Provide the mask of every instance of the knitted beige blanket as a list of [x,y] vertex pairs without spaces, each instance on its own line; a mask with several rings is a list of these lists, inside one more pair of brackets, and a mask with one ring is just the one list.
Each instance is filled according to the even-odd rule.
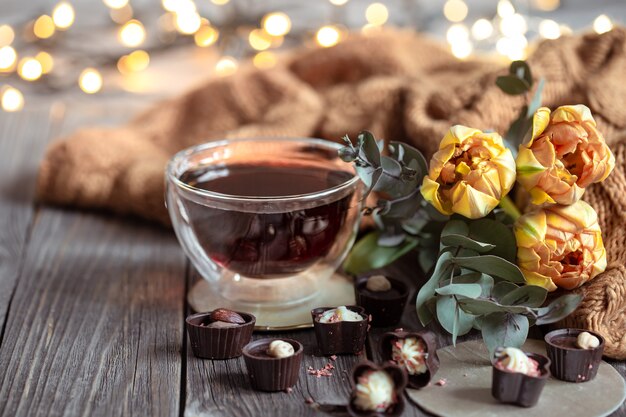
[[[364,128],[373,131],[377,136],[412,143],[430,157],[447,129],[454,124],[462,124],[484,130],[490,128],[503,134],[523,104],[522,98],[504,95],[494,84],[496,77],[506,71],[505,64],[480,59],[461,61],[451,56],[444,45],[409,31],[389,31],[373,36],[355,37],[330,49],[305,49],[294,51],[278,67],[263,71],[245,68],[234,76],[210,80],[203,86],[180,97],[158,104],[126,125],[115,129],[97,128],[85,129],[52,144],[41,165],[38,188],[40,199],[46,202],[79,207],[106,209],[168,223],[163,201],[163,171],[168,158],[179,149],[212,139],[257,136],[311,136],[336,140],[345,134],[355,135]],[[609,265],[606,272],[580,289],[585,295],[584,302],[567,321],[568,325],[592,329],[606,337],[606,356],[626,359],[626,134],[621,134],[626,128],[626,29],[618,28],[605,34],[568,37],[539,44],[529,60],[535,78],[545,77],[544,105],[555,109],[558,105],[583,103],[590,107],[617,160],[615,171],[604,183],[592,186],[583,196],[598,212],[607,250]]]

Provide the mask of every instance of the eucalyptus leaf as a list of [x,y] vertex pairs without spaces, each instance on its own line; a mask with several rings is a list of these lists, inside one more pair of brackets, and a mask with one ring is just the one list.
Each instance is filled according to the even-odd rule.
[[499,301],[502,305],[522,305],[530,307],[538,307],[542,305],[545,300],[547,295],[547,291],[545,288],[533,285],[526,285],[519,287],[503,296]]
[[450,219],[445,225],[441,233],[441,237],[445,237],[450,235],[454,235],[469,236],[469,227],[467,223],[461,220],[455,219]]
[[377,242],[379,246],[384,247],[396,247],[401,244],[402,244],[406,237],[405,233],[387,233],[381,232]]
[[358,241],[354,246],[348,257],[344,263],[344,268],[346,272],[355,275],[361,274],[370,270],[380,268],[389,264],[396,260],[417,246],[418,242],[414,239],[406,239],[402,244],[397,247],[383,247],[378,245],[379,232],[371,232]]
[[338,153],[339,157],[345,162],[349,163],[354,161],[355,160],[357,156],[357,152],[351,147],[346,147],[339,148]]
[[530,86],[527,81],[524,80],[512,75],[508,75],[506,76],[499,76],[496,80],[496,85],[504,92],[510,95],[518,95],[526,93],[530,90]]
[[422,271],[427,275],[431,270],[435,264],[437,259],[438,253],[438,249],[433,249],[423,248],[418,251],[418,262]]
[[492,313],[478,319],[483,339],[492,357],[497,347],[521,347],[527,337],[529,328],[528,318],[522,314],[499,313]]
[[468,269],[498,277],[517,283],[524,283],[524,276],[518,267],[514,264],[502,258],[492,255],[481,255],[483,256],[463,257],[458,257],[454,259],[454,263],[458,266]]
[[436,293],[440,295],[457,295],[466,297],[471,298],[476,298],[480,296],[482,292],[482,288],[481,285],[473,283],[453,283],[441,287],[436,289]]
[[529,86],[532,86],[533,82],[532,72],[529,66],[525,61],[521,60],[511,62],[509,69],[509,74],[526,81]]
[[374,137],[372,133],[368,131],[363,131],[358,135],[359,153],[359,157],[374,167],[377,168],[381,166],[381,160],[380,150]]
[[423,154],[415,148],[407,144],[394,141],[390,141],[389,148],[391,152],[391,156],[416,170],[416,180],[418,184],[421,184],[423,178],[428,172],[428,164]]
[[453,344],[456,344],[457,337],[468,333],[472,329],[475,318],[474,316],[466,313],[459,308],[455,299],[454,296],[446,296],[437,296],[436,309],[438,322],[440,323],[442,327],[452,335],[453,340]]
[[376,168],[369,166],[362,167],[357,165],[355,168],[361,180],[366,187],[366,189],[361,200],[365,200],[371,192],[376,186],[384,170],[380,167]]
[[427,300],[435,295],[435,291],[438,287],[440,281],[450,276],[454,268],[452,261],[451,262],[452,256],[450,253],[444,253],[438,258],[432,275],[428,281],[420,288],[416,298],[416,308],[421,322],[422,318],[421,310]]
[[509,293],[519,288],[516,284],[506,281],[502,281],[496,283],[493,288],[492,293],[492,297],[498,301],[499,301]]
[[463,310],[470,314],[477,315],[484,315],[498,312],[503,313],[529,314],[533,314],[533,312],[529,307],[523,306],[509,306],[503,305],[495,301],[489,299],[483,298],[472,299],[468,298],[464,298],[457,301]]
[[[454,284],[476,284],[481,286],[481,292],[480,297],[490,297],[494,286],[494,280],[491,276],[477,272],[472,272],[463,275],[454,277]],[[475,297],[469,297],[472,298],[477,298]]]
[[515,236],[511,229],[500,222],[492,219],[485,218],[472,221],[469,225],[469,237],[474,240],[494,245],[494,248],[489,251],[488,254],[500,257],[512,263],[516,263],[517,248]]
[[495,245],[474,240],[466,236],[454,234],[449,234],[445,236],[441,235],[441,243],[446,246],[450,246],[461,247],[469,249],[475,251],[479,253],[485,253],[490,251],[496,247]]
[[547,324],[559,321],[571,314],[578,306],[584,297],[579,294],[566,294],[553,301],[547,306],[537,310],[537,319],[536,324],[539,325]]

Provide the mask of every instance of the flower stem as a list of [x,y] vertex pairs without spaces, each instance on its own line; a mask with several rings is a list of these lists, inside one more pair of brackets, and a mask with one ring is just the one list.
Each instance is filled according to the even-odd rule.
[[515,220],[517,220],[521,215],[521,213],[509,196],[504,196],[500,201],[499,205],[504,211],[507,214]]

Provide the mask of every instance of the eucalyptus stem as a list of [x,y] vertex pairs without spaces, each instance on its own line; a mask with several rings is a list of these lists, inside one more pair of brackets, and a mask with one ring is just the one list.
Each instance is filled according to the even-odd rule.
[[504,211],[506,213],[515,220],[517,220],[521,215],[521,213],[517,207],[508,195],[501,198],[499,205]]

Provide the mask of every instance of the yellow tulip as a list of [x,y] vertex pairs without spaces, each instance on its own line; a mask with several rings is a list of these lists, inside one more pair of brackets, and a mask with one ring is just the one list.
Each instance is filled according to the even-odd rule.
[[542,106],[533,116],[532,136],[529,142],[520,146],[516,162],[518,182],[530,193],[532,204],[572,204],[580,199],[586,187],[593,183],[603,181],[614,168],[615,160],[602,135],[596,128],[596,124],[589,109],[583,105],[559,107],[553,112]]
[[428,201],[441,213],[447,215],[457,213],[471,219],[482,218],[494,209],[502,198],[509,192],[515,181],[515,161],[510,151],[504,145],[502,138],[496,133],[484,133],[479,130],[459,125],[451,128],[441,141],[439,148],[430,161],[429,174],[424,178],[421,190],[423,197]]
[[569,206],[553,205],[525,214],[516,221],[514,229],[518,249],[517,262],[528,284],[541,286],[553,292],[556,288],[575,289],[607,269],[606,254],[595,210],[584,201],[580,200]]

